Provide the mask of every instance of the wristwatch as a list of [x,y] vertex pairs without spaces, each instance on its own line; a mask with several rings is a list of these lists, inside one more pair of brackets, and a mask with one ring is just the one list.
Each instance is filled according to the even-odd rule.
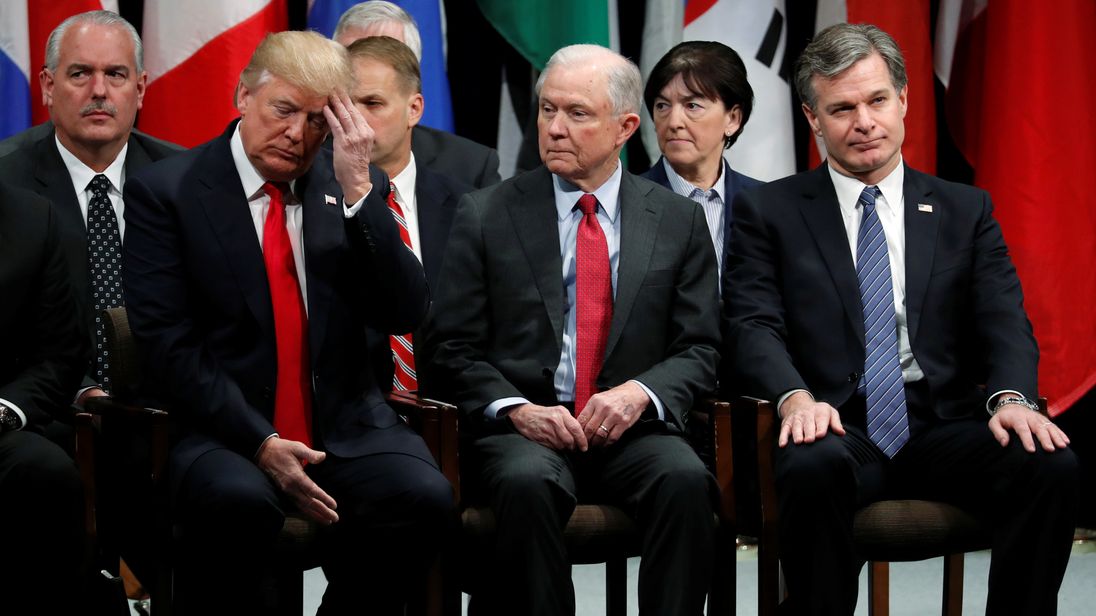
[[997,413],[1002,407],[1008,404],[1018,404],[1038,413],[1040,410],[1039,405],[1023,396],[1018,396],[1009,394],[1005,394],[999,398],[989,413],[991,417]]
[[22,422],[19,416],[11,409],[5,405],[0,404],[0,433],[17,430],[22,426]]

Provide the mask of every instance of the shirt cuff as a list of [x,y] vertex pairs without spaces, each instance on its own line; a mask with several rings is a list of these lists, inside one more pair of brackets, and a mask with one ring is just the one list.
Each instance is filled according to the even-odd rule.
[[662,402],[657,395],[645,385],[637,380],[633,379],[629,382],[634,382],[644,390],[655,405],[658,417],[660,420],[665,421],[665,410]]
[[993,411],[992,410],[995,400],[1000,396],[1004,394],[1012,394],[1018,397],[1027,398],[1021,393],[1014,390],[1001,390],[987,397],[985,406],[988,414],[989,412],[992,416]]
[[21,424],[17,430],[22,430],[27,424],[27,420],[25,415],[19,407],[10,401],[0,398],[0,404],[12,410],[21,420]]
[[363,205],[365,200],[370,193],[368,192],[362,198],[353,204],[348,206],[344,199],[343,204],[343,210],[344,218],[352,218],[356,215]]
[[494,420],[504,419],[511,407],[529,403],[528,400],[522,397],[509,397],[494,401],[487,406],[484,410],[484,414],[487,419]]
[[776,408],[778,417],[783,417],[780,413],[780,409],[785,401],[789,398],[796,393],[801,392],[807,393],[812,399],[814,399],[813,395],[808,390],[804,389],[793,389],[786,392],[779,397],[777,401]]
[[92,389],[102,389],[102,385],[98,384],[82,388],[77,391],[76,395],[73,400],[73,404],[77,404],[83,394],[88,391]]
[[253,459],[257,461],[265,443],[272,438],[277,437],[281,438],[279,434],[275,432],[269,435],[261,442],[254,455]]

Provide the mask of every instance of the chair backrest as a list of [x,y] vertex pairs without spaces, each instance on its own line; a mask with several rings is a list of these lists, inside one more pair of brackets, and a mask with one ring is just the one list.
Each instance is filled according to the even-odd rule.
[[128,317],[125,307],[117,307],[104,310],[102,314],[104,322],[105,343],[109,359],[109,374],[111,381],[111,394],[122,401],[137,397],[141,376],[141,367],[135,341],[131,333]]

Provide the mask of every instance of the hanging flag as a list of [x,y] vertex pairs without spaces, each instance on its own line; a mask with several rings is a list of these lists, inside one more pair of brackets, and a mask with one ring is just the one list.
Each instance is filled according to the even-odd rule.
[[747,69],[747,77],[755,96],[751,118],[733,147],[724,154],[735,170],[760,180],[769,181],[796,173],[790,87],[782,72],[787,34],[784,0],[688,0],[685,6],[683,40],[709,40],[724,43],[739,53]]
[[[905,137],[902,148],[903,161],[921,171],[932,174],[936,173],[936,112],[933,73],[933,52],[930,33],[930,0],[911,0],[900,2],[880,2],[872,0],[818,0],[815,33],[837,23],[871,23],[893,36],[903,53],[909,85],[907,100],[908,108],[904,123]],[[812,168],[820,162],[823,145],[816,139],[810,151],[810,164]]]
[[27,4],[23,1],[0,3],[0,90],[5,96],[5,104],[0,112],[0,140],[28,128],[31,124],[31,108],[29,80],[29,49],[27,19]]
[[[5,5],[17,4],[26,4],[24,24],[28,31],[29,55],[28,75],[30,87],[30,107],[32,111],[32,124],[39,124],[49,119],[48,109],[43,103],[38,75],[45,62],[45,48],[49,34],[65,19],[73,15],[94,10],[108,10],[118,13],[118,0],[70,0],[34,1],[27,0],[27,2],[4,2]],[[4,20],[2,28],[13,27],[10,21]]]
[[[672,48],[683,40],[684,14],[684,3],[680,0],[647,0],[640,59],[639,65],[645,85],[648,80],[651,72],[659,60]],[[657,161],[661,155],[653,120],[644,106],[641,115],[642,119],[640,128],[643,144],[650,160]]]
[[543,70],[548,60],[555,51],[567,45],[585,43],[614,48],[611,17],[615,17],[615,0],[527,0],[523,2],[514,2],[510,0],[476,0],[484,15],[502,36],[538,70]]
[[[392,0],[411,16],[418,26],[422,45],[421,71],[423,94],[425,105],[421,124],[441,130],[452,131],[454,127],[448,77],[446,69],[445,43],[441,0]],[[346,10],[358,3],[353,0],[309,0],[308,27],[329,37],[332,37],[339,19]]]
[[991,193],[1000,223],[1023,286],[1025,303],[1040,349],[1039,384],[1052,415],[1059,414],[1096,386],[1096,363],[1092,349],[1096,328],[1091,306],[1096,300],[1096,269],[1090,266],[1096,251],[1096,175],[1096,149],[1089,138],[1096,133],[1096,119],[1089,108],[1096,95],[1090,59],[1096,56],[1096,4],[1089,0],[1065,0],[1045,4],[1019,0],[942,1],[935,57],[941,80],[946,86],[948,124],[962,153],[973,166],[975,183]]
[[236,115],[234,94],[240,75],[257,45],[266,34],[287,29],[288,16],[285,0],[190,0],[184,3],[167,0],[145,0],[143,36],[145,47],[145,61],[149,81],[138,123],[140,129],[157,137],[189,147],[202,143],[220,134]]

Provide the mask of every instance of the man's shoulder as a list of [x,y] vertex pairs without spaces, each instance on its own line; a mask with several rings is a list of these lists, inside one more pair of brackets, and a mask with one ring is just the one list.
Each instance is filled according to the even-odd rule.
[[40,141],[53,136],[53,126],[52,122],[48,121],[41,124],[36,125],[6,138],[0,141],[0,157],[6,156],[13,152],[31,147]]
[[436,172],[453,177],[474,186],[486,186],[498,181],[499,158],[496,150],[466,138],[447,132],[424,126],[414,126],[412,134],[412,150],[420,166],[430,168]]
[[412,139],[413,149],[424,149],[429,153],[436,155],[440,152],[447,151],[464,155],[470,154],[478,158],[488,157],[494,149],[467,138],[445,131],[417,124],[412,131]]
[[130,137],[130,143],[136,143],[147,152],[152,160],[155,161],[177,154],[186,150],[186,148],[168,141],[157,138],[133,128]]

